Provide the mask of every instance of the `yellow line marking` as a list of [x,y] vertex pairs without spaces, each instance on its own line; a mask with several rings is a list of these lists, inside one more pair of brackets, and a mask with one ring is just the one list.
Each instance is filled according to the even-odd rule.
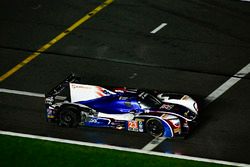
[[36,51],[30,55],[25,59],[0,77],[0,82],[1,82],[16,72],[24,66],[30,62],[42,53],[48,49],[60,40],[71,32],[83,23],[87,21],[104,8],[113,2],[113,0],[106,0],[105,2],[98,6],[93,10],[69,27],[64,31],[51,40]]

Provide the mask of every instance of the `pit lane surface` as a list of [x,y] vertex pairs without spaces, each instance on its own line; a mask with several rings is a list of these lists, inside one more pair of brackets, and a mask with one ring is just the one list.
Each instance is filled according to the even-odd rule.
[[[90,84],[133,87],[164,90],[190,94],[199,99],[203,99],[244,66],[250,62],[250,4],[246,2],[234,1],[170,1],[122,1],[116,0],[110,5],[41,55],[8,78],[0,83],[0,87],[18,90],[43,93],[65,78],[71,72],[79,73],[83,78],[83,82]],[[154,149],[155,151],[166,152],[231,161],[250,163],[249,157],[250,145],[249,123],[250,115],[249,110],[250,76],[248,75],[217,100],[208,106],[202,108],[200,125],[187,140],[167,140]],[[14,1],[1,1],[0,9],[2,13],[0,17],[1,27],[0,35],[1,75],[3,74],[30,54],[101,3],[100,1],[62,1],[58,2],[42,1],[28,1],[22,2]],[[39,98],[1,93],[0,129],[3,130],[63,138],[135,148],[142,148],[153,138],[145,134],[141,134],[117,131],[106,129],[87,128],[71,129],[63,128],[48,124],[44,120],[44,112],[43,99]],[[166,21],[166,26],[153,35],[149,33],[154,29]]]

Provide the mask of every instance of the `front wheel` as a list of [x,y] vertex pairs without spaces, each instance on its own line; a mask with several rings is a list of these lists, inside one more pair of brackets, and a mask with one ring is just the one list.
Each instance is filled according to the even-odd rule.
[[154,137],[159,137],[163,135],[164,133],[164,128],[162,122],[158,119],[152,118],[148,120],[147,120],[146,124],[147,132]]
[[61,111],[60,112],[60,125],[68,127],[76,127],[78,125],[79,121],[79,117],[77,113],[77,109],[73,107],[63,107]]

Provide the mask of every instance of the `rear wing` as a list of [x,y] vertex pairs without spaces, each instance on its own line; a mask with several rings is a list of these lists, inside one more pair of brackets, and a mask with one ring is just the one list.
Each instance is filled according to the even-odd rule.
[[73,82],[75,83],[79,83],[80,81],[80,77],[75,75],[73,72],[72,74],[71,74],[65,79],[60,83],[49,91],[49,92],[45,94],[45,97],[49,97],[58,95],[59,94],[66,88],[68,88],[69,84],[69,83]]

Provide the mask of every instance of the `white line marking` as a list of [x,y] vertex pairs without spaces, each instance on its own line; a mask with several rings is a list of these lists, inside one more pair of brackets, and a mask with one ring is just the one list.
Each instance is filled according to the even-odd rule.
[[[206,103],[209,104],[214,101],[223,94],[234,85],[244,77],[250,72],[250,63],[248,64],[244,67],[232,77],[230,78],[224,83],[210,94],[204,99],[208,102]],[[242,77],[240,78],[237,77]]]
[[28,134],[18,133],[8,131],[4,131],[0,130],[0,134],[5,135],[20,137],[49,141],[62,143],[78,145],[94,147],[115,150],[130,152],[159,156],[166,157],[181,159],[197,161],[202,162],[213,163],[218,164],[238,166],[249,166],[249,164],[240,163],[234,162],[230,162],[226,161],[218,160],[203,158],[193,157],[189,156],[172,154],[166,153],[162,153],[158,152],[148,151],[137,149],[121,147],[108,145],[100,144],[85,142],[71,140],[56,138]]
[[39,97],[43,98],[46,96],[43,94],[30,92],[24,91],[14,90],[8,89],[0,88],[0,93],[4,93],[15,94],[28,96]]
[[[205,98],[206,104],[207,105],[214,101],[215,100],[223,94],[234,85],[244,77],[250,72],[250,63],[249,63],[238,72],[232,77],[229,79],[219,87],[210,94]],[[152,150],[165,140],[166,139],[164,139],[158,143],[155,142],[156,139],[154,139],[151,141],[141,149],[145,150],[149,150],[148,151]]]
[[153,150],[154,148],[163,142],[166,138],[164,137],[158,137],[156,138],[155,138],[150,142],[142,148],[142,150],[149,151]]
[[167,23],[163,23],[150,32],[151,33],[153,34],[157,32],[165,26],[167,25]]
[[245,2],[250,2],[250,0],[239,0]]

